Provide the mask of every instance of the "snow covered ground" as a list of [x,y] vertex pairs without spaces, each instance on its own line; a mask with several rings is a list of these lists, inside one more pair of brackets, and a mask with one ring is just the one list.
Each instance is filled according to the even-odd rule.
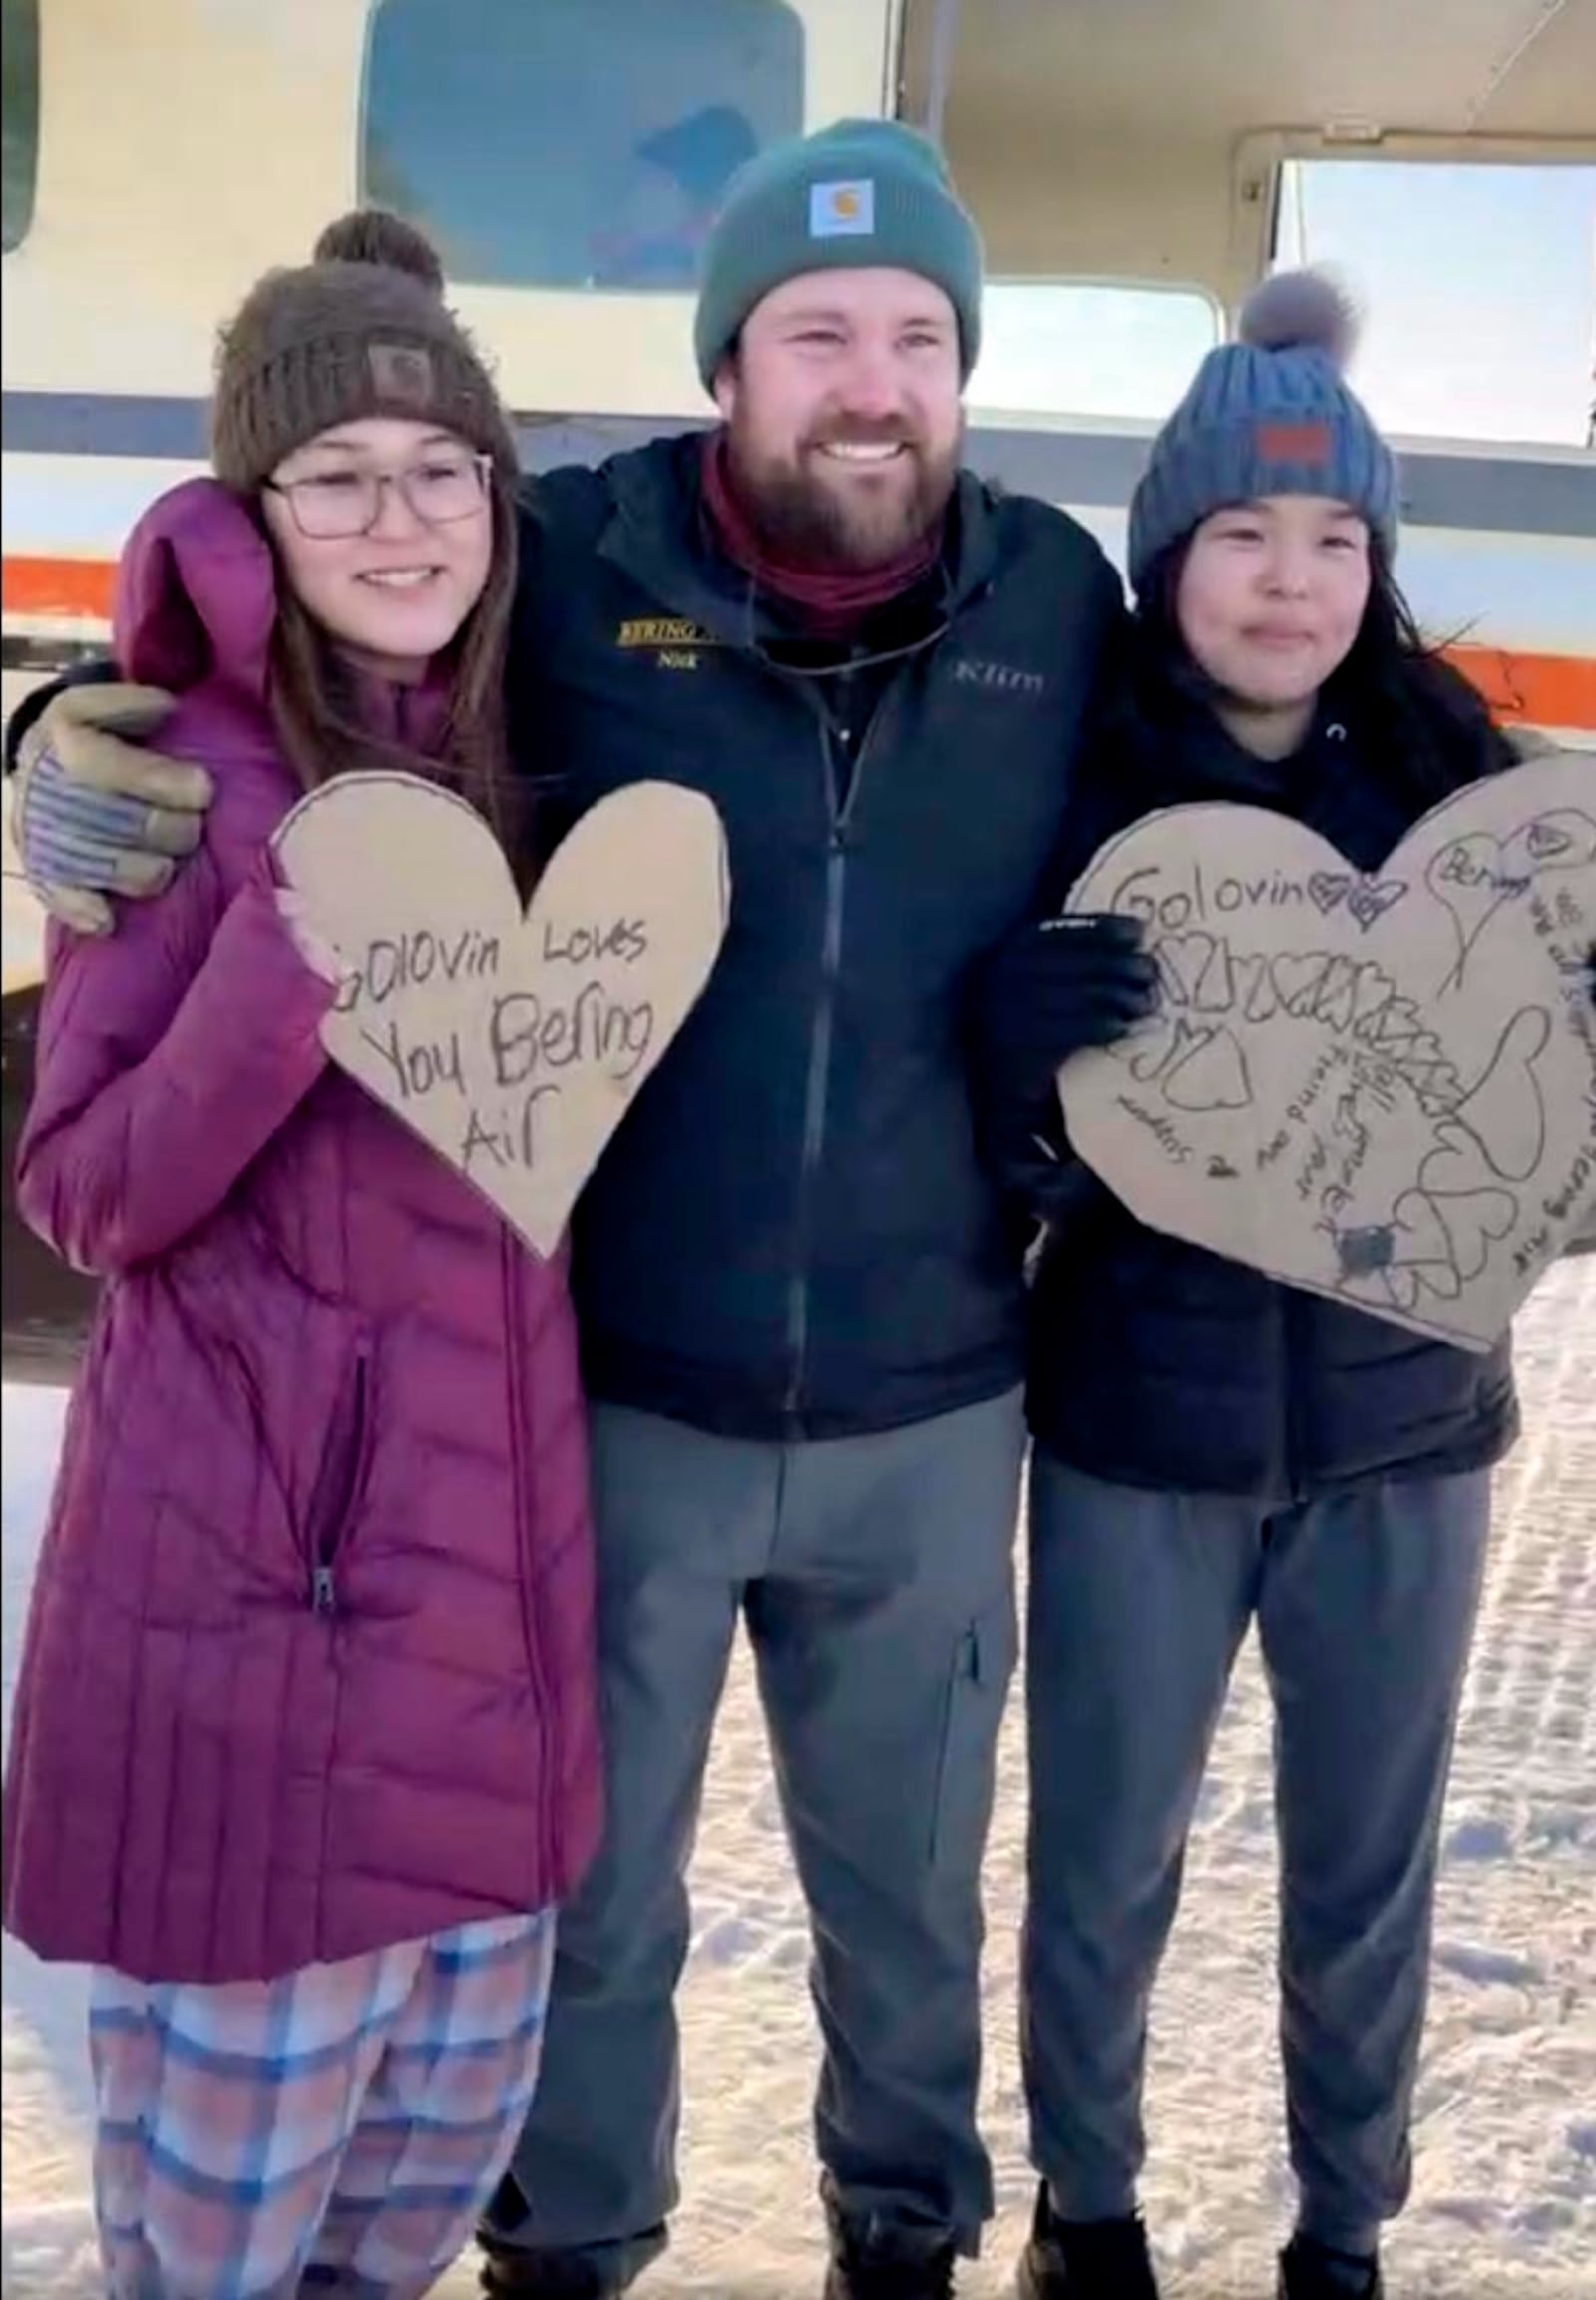
[[[1596,1257],[1557,1271],[1520,1321],[1527,1435],[1502,1473],[1496,1542],[1448,1813],[1431,2025],[1419,2104],[1416,2197],[1390,2242],[1392,2300],[1596,2300]],[[651,2300],[815,2300],[821,2253],[807,2132],[813,2042],[805,1995],[803,1915],[778,1823],[748,1671],[739,1666],[723,1713],[695,1872],[696,1945],[685,1991],[688,2103],[683,2201],[672,2251],[639,2289]],[[1199,1815],[1181,1921],[1156,2012],[1147,2206],[1170,2300],[1266,2300],[1272,2250],[1289,2208],[1281,2145],[1271,1980],[1274,1875],[1266,1706],[1251,1657],[1240,1673]],[[44,1970],[7,1941],[3,2017],[3,2300],[93,2300],[96,2286],[84,2171],[87,2106],[78,1975]],[[1000,2214],[987,2257],[961,2280],[967,2300],[1006,2293],[1029,2199],[1013,2028],[1016,1929],[1020,1906],[1023,1783],[1016,1715],[1011,1716],[989,1872],[987,2127],[996,2157]],[[55,1399],[9,1388],[4,1395],[4,1672],[8,1699],[60,1413]],[[466,2300],[474,2281],[466,2263],[444,2285],[447,2300]]]

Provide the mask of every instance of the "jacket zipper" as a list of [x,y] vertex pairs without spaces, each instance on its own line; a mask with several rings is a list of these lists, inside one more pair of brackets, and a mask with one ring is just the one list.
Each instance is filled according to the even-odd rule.
[[831,827],[826,868],[821,948],[821,978],[812,1031],[805,1097],[794,1252],[788,1291],[788,1377],[783,1406],[789,1421],[799,1417],[806,1380],[809,1337],[809,1257],[814,1191],[826,1141],[837,988],[840,975],[847,873],[848,832],[876,732],[890,704],[890,688],[878,701],[853,759],[845,796],[840,798],[839,763],[833,752],[834,737],[822,703],[812,695]]
[[554,1815],[565,1763],[559,1741],[559,1717],[550,1699],[533,1598],[533,1529],[530,1518],[529,1433],[526,1421],[527,1388],[518,1277],[520,1248],[507,1228],[502,1234],[502,1280],[508,1383],[508,1418],[520,1564],[518,1587],[530,1684],[546,1759],[546,1788],[539,1805],[540,1888],[552,1895],[556,1877],[556,1833]]
[[331,1617],[337,1610],[336,1564],[364,1478],[369,1418],[368,1397],[368,1351],[363,1342],[357,1349],[343,1406],[312,1501],[311,1603],[314,1614]]

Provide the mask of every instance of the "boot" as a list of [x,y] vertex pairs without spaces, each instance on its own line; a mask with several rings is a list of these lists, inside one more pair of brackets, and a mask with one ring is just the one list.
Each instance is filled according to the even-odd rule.
[[1092,2221],[1067,2221],[1056,2215],[1045,2181],[1038,2190],[1031,2237],[1021,2257],[1018,2273],[1018,2300],[1160,2300],[1141,2218],[1136,2214]]
[[1384,2289],[1378,2257],[1338,2252],[1299,2232],[1280,2253],[1276,2300],[1384,2300]]

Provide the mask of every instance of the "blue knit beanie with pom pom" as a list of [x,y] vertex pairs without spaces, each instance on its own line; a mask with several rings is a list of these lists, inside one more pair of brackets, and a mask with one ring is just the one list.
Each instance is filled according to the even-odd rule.
[[1154,560],[1217,509],[1274,495],[1307,494],[1343,501],[1363,516],[1391,556],[1397,540],[1398,484],[1396,458],[1344,376],[1357,334],[1356,312],[1334,279],[1307,270],[1279,273],[1257,287],[1240,314],[1238,339],[1209,352],[1181,404],[1159,433],[1130,508],[1128,573],[1138,592]]

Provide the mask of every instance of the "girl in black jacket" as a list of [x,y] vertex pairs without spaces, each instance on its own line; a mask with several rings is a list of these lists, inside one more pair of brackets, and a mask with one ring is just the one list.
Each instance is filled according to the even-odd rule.
[[[982,988],[987,1113],[1001,1160],[1049,1223],[1033,1289],[1028,1695],[1032,1816],[1023,1972],[1025,2069],[1040,2196],[1020,2283],[1027,2300],[1152,2300],[1156,2288],[1136,2207],[1147,2006],[1178,1899],[1186,1836],[1234,1658],[1255,1618],[1275,1709],[1283,2053],[1299,2219],[1279,2263],[1283,2300],[1379,2300],[1378,2230],[1407,2195],[1409,2111],[1424,2009],[1439,1818],[1487,1538],[1490,1470],[1517,1433],[1509,1344],[1477,1357],[1149,1230],[1067,1153],[1050,1085],[1059,1061],[1085,1044],[1110,1042],[1150,1010],[1154,975],[1130,922],[1097,918],[1033,930],[998,955]],[[1320,833],[1360,870],[1374,870],[1429,807],[1512,757],[1471,686],[1421,647],[1392,577],[1397,485],[1393,455],[1343,378],[1349,316],[1329,282],[1304,273],[1270,281],[1245,312],[1241,340],[1213,352],[1157,442],[1131,510],[1130,561],[1139,605],[1121,692],[1106,716],[1059,879],[1060,897],[1103,841],[1153,809],[1223,799],[1273,808]]]

